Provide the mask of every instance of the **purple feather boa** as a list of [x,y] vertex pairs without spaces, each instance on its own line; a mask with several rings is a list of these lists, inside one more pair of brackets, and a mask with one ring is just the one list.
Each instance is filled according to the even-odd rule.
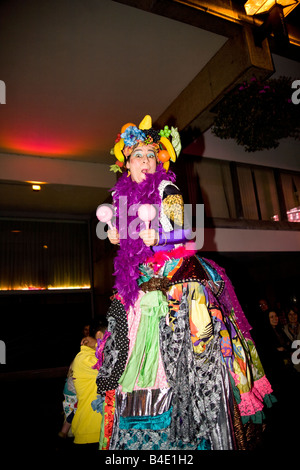
[[[139,291],[137,280],[140,276],[139,265],[147,260],[153,253],[150,247],[147,247],[138,235],[139,231],[139,225],[137,225],[137,211],[133,205],[148,204],[153,204],[160,209],[161,201],[158,189],[159,185],[164,179],[174,183],[176,179],[175,174],[171,171],[166,172],[162,165],[159,164],[155,173],[146,175],[146,179],[140,183],[135,182],[125,173],[120,177],[116,184],[112,189],[113,195],[113,201],[116,208],[116,225],[118,229],[120,238],[120,247],[115,258],[114,263],[115,288],[123,299],[126,311],[136,301]],[[126,197],[127,207],[122,206],[122,199],[120,202],[120,197]],[[128,215],[131,207],[133,211],[132,215]]]

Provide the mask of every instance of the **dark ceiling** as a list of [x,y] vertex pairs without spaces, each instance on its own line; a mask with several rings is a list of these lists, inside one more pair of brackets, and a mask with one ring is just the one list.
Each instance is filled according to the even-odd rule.
[[[6,85],[6,103],[0,106],[0,209],[4,215],[23,212],[75,214],[90,214],[106,197],[115,179],[108,167],[115,161],[109,153],[121,126],[128,121],[138,124],[145,114],[150,114],[155,121],[216,53],[228,38],[227,29],[214,31],[188,24],[186,15],[182,21],[173,18],[175,9],[181,8],[180,3],[167,0],[163,2],[95,0],[1,0],[0,5],[0,78]],[[37,180],[47,183],[39,194],[31,192],[28,182]],[[147,11],[145,6],[150,4],[156,9],[157,4],[164,7],[163,15]],[[298,11],[298,7],[288,17],[291,24],[297,25]],[[186,6],[182,6],[182,12],[192,11]],[[127,4],[139,4],[142,9]],[[198,11],[193,10],[195,19]],[[242,6],[243,2],[233,2]]]

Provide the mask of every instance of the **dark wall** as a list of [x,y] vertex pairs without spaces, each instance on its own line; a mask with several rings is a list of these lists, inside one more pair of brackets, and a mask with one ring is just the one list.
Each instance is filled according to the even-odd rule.
[[292,302],[292,298],[296,298],[299,306],[300,296],[299,276],[300,256],[300,252],[239,252],[231,253],[227,252],[220,253],[216,252],[202,253],[201,251],[201,256],[211,259],[226,269],[226,275],[230,278],[240,302],[250,321],[257,322],[258,318],[258,302],[261,298],[265,298],[269,303],[271,308],[275,308],[277,301],[281,302],[282,306],[287,306]]
[[89,291],[76,293],[64,292],[32,292],[0,294],[0,339],[6,343],[6,365],[0,365],[0,373],[13,371],[68,366],[80,348],[80,341],[82,337],[82,329],[85,323],[90,321],[92,315],[91,302],[91,295]]

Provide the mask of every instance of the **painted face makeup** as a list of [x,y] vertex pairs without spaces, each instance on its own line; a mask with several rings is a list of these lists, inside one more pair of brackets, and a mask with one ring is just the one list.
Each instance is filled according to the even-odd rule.
[[152,145],[150,143],[149,145],[145,145],[135,148],[126,164],[126,167],[130,172],[131,179],[136,182],[139,183],[145,180],[147,173],[153,174],[156,170],[157,159],[156,158],[156,153]]

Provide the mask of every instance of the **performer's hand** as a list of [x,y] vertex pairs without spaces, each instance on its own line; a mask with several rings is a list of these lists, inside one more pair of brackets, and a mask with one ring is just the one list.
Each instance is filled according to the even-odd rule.
[[120,242],[118,230],[115,228],[111,229],[110,228],[107,232],[108,236],[109,239],[112,244],[118,244]]
[[142,239],[146,246],[152,246],[156,244],[157,242],[158,236],[157,232],[153,229],[145,229],[147,230],[142,230],[139,235]]

